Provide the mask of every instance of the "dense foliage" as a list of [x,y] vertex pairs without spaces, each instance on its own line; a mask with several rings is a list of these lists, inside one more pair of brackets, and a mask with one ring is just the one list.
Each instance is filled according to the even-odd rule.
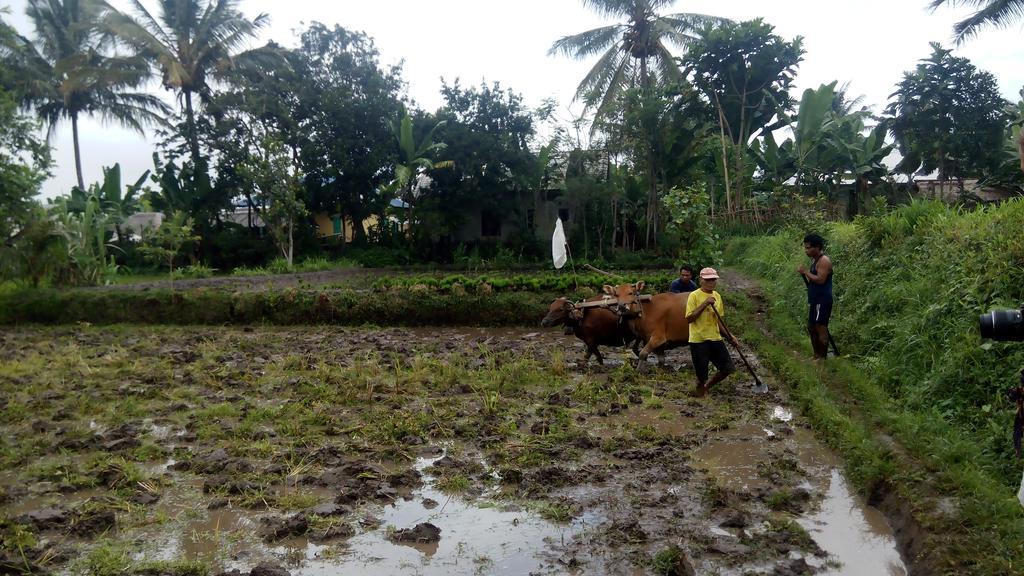
[[[768,228],[811,212],[850,217],[905,200],[921,170],[957,181],[963,202],[982,201],[968,180],[1018,193],[1024,181],[1015,161],[1023,113],[1000,98],[992,76],[940,47],[905,77],[881,118],[833,82],[806,90],[798,104],[791,93],[805,50],[800,38],[783,38],[761,18],[738,23],[712,15],[666,14],[668,0],[588,1],[583,5],[618,22],[554,41],[550,54],[599,59],[578,87],[585,113],[566,121],[553,100],[533,110],[515,89],[485,80],[471,87],[441,79],[441,107],[422,110],[405,92],[402,66],[382,66],[373,38],[362,32],[314,22],[297,31],[297,47],[253,44],[270,15],[248,16],[242,0],[158,0],[132,3],[128,14],[96,0],[32,0],[26,12],[34,30],[28,38],[0,20],[0,120],[1,234],[6,241],[4,278],[37,285],[107,283],[118,273],[186,268],[198,274],[264,268],[277,257],[289,268],[310,258],[351,260],[370,266],[433,263],[469,269],[538,265],[546,261],[550,233],[557,217],[563,222],[572,252],[583,261],[716,262],[723,233]],[[86,115],[112,119],[137,130],[158,125],[152,174],[129,189],[81,181],[45,210],[31,202],[48,172],[47,145],[31,136],[26,111],[54,126],[69,119],[76,139],[76,163],[81,175],[77,120]],[[161,213],[138,221],[190,222],[189,240],[171,249],[126,224],[135,212]],[[155,76],[177,97],[175,110],[141,89]],[[893,147],[888,134],[895,137],[909,182],[897,182],[887,162]],[[175,235],[154,225],[153,238]]]
[[893,95],[895,99],[885,111],[892,116],[889,126],[897,141],[903,158],[897,170],[908,173],[937,171],[940,179],[963,179],[974,175],[992,173],[1003,160],[1004,153],[1002,145],[1007,127],[1006,108],[1008,103],[1002,98],[995,78],[992,74],[979,70],[966,59],[952,56],[950,51],[933,42],[931,55],[925,59],[911,72],[907,72]]
[[[919,202],[882,215],[860,218],[851,223],[833,223],[824,232],[828,242],[826,250],[835,264],[836,305],[831,328],[844,353],[852,357],[903,406],[969,430],[990,471],[1008,485],[1019,482],[1020,471],[1014,459],[1011,437],[1012,410],[1004,391],[1017,382],[1024,363],[1024,343],[983,342],[978,333],[978,315],[993,308],[1020,308],[1024,303],[1024,236],[1024,202],[1018,201],[965,213],[938,203]],[[802,326],[806,314],[805,291],[795,269],[802,261],[801,230],[770,236],[732,241],[727,259],[764,278],[773,311]]]

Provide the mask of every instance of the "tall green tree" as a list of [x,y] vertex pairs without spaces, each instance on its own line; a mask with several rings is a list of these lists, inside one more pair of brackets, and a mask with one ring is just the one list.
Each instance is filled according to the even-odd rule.
[[993,74],[977,69],[968,59],[952,56],[951,51],[932,42],[932,54],[920,62],[913,71],[906,72],[886,109],[888,126],[896,140],[903,159],[895,170],[908,174],[938,172],[939,179],[955,179],[962,185],[963,179],[982,176],[997,168],[1002,161],[1005,131],[1009,122],[1007,111],[1008,103],[1001,95]]
[[144,125],[160,124],[169,109],[162,101],[152,95],[136,91],[149,77],[149,69],[143,58],[109,56],[105,54],[99,23],[105,5],[98,0],[29,0],[26,12],[35,27],[35,42],[20,37],[11,51],[9,61],[18,71],[15,86],[21,97],[21,103],[32,107],[38,116],[46,122],[51,137],[62,120],[71,122],[78,188],[84,189],[80,141],[79,120],[83,115],[96,116],[142,133]]
[[726,202],[728,211],[741,206],[744,200],[749,170],[746,159],[750,142],[760,134],[777,129],[788,123],[787,113],[794,105],[789,93],[804,52],[801,37],[787,41],[775,34],[773,26],[757,19],[739,23],[727,23],[705,30],[701,38],[693,44],[682,62],[692,81],[707,97],[716,111],[720,131],[723,178],[726,188]]
[[251,64],[257,66],[266,61],[267,52],[261,51],[239,52],[270,21],[266,13],[249,20],[238,9],[241,0],[158,0],[158,17],[154,16],[140,0],[131,0],[135,17],[111,9],[104,20],[106,28],[159,68],[165,88],[176,92],[184,107],[185,119],[185,135],[194,169],[199,170],[203,165],[197,128],[194,95],[205,97],[209,94],[208,76],[222,73],[235,66]]
[[[429,189],[421,192],[417,207],[422,230],[430,230],[432,238],[420,237],[421,247],[439,251],[451,248],[444,246],[444,238],[455,240],[466,221],[475,213],[506,222],[514,217],[525,228],[527,211],[536,184],[537,160],[530,148],[530,142],[535,133],[533,113],[524,104],[520,95],[495,83],[465,88],[456,83],[442,85],[443,105],[432,121],[445,121],[439,136],[447,145],[443,156],[455,163],[451,169],[437,170],[431,174],[433,182]],[[426,121],[422,125],[429,128],[431,121]]]
[[309,212],[303,198],[302,178],[297,159],[293,152],[271,134],[266,136],[256,149],[238,168],[240,174],[252,187],[247,193],[274,242],[290,269],[293,265],[294,253],[294,234],[297,221]]
[[692,86],[684,83],[665,93],[653,93],[640,89],[629,90],[625,94],[621,120],[618,128],[619,140],[633,158],[642,159],[647,183],[647,195],[643,220],[643,245],[651,246],[662,231],[661,207],[663,203],[660,197],[664,192],[680,184],[704,158],[705,143],[710,134],[712,116],[709,108]]
[[32,199],[38,192],[43,181],[50,176],[51,162],[50,149],[46,142],[37,137],[38,123],[31,118],[20,113],[13,95],[0,87],[0,252],[9,245],[15,236],[25,229],[25,225],[34,215],[36,202]]
[[296,101],[290,115],[298,127],[300,156],[312,210],[342,215],[353,224],[353,242],[363,242],[368,238],[363,223],[369,216],[383,213],[390,198],[384,189],[393,178],[393,167],[398,159],[394,136],[390,128],[391,121],[400,115],[401,66],[383,67],[373,40],[364,33],[351,31],[339,26],[330,27],[314,22],[302,34],[294,59]]
[[[963,5],[972,5],[980,9],[966,19],[959,22],[954,26],[954,30],[956,42],[960,44],[975,36],[981,29],[988,26],[1007,27],[1013,23],[1024,18],[1024,0],[933,0],[931,6],[933,10],[944,5],[956,6]],[[1020,169],[1024,173],[1024,131],[1018,130],[1015,140]]]
[[548,55],[562,54],[580,60],[600,54],[600,58],[577,87],[576,98],[595,110],[595,123],[612,113],[623,91],[631,87],[650,87],[660,79],[668,83],[680,82],[682,76],[669,46],[686,48],[697,38],[699,31],[706,26],[726,22],[721,18],[694,13],[659,14],[660,10],[673,4],[675,0],[583,0],[584,5],[604,17],[625,19],[620,23],[601,27],[561,38],[552,45]]

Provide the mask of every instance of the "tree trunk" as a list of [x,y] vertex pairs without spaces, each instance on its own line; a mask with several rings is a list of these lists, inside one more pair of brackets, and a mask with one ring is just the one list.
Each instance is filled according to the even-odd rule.
[[721,153],[723,173],[723,178],[725,187],[726,213],[732,213],[731,190],[728,165],[728,158],[726,145],[725,122],[724,114],[716,94],[716,104],[718,111],[720,129]]
[[646,225],[645,248],[650,248],[652,243],[652,234],[656,234],[655,230],[657,214],[657,181],[655,173],[655,163],[653,157],[653,149],[649,149],[648,174],[648,192],[646,216],[647,221]]
[[294,246],[293,237],[293,219],[289,218],[287,226],[288,233],[287,248],[286,258],[289,270],[293,268],[293,250]]
[[77,180],[79,189],[85,192],[84,181],[82,171],[82,167],[80,151],[79,134],[77,119],[77,114],[73,113],[71,117],[73,136],[73,144],[76,167]]
[[585,260],[589,260],[589,237],[588,228],[586,220],[586,203],[583,204],[582,215],[582,224],[584,239],[584,256]]
[[186,136],[189,146],[194,170],[198,171],[200,163],[200,154],[198,138],[196,130],[191,90],[183,90],[186,107],[186,130],[188,134]]
[[740,115],[736,145],[735,158],[735,170],[736,184],[735,189],[737,209],[742,209],[744,186],[745,171],[744,162],[744,157],[747,135],[745,132],[746,118],[746,103],[747,85],[748,79],[745,79],[743,89],[740,100]]

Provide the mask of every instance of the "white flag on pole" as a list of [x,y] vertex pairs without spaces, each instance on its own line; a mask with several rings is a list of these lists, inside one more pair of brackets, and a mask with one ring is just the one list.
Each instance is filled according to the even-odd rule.
[[1024,475],[1022,475],[1022,479],[1021,486],[1018,493],[1018,499],[1022,506],[1024,506]]
[[561,269],[567,261],[567,247],[566,240],[561,219],[557,218],[552,241],[552,256],[555,269]]

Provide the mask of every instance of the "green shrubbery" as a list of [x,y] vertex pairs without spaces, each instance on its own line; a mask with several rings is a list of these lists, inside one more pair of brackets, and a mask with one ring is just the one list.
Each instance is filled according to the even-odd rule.
[[353,325],[370,324],[401,326],[446,325],[530,326],[538,325],[554,296],[550,294],[534,293],[467,294],[461,295],[403,291],[376,293],[348,290],[296,290],[237,292],[209,289],[188,291],[29,290],[6,290],[0,293],[0,324],[38,323],[51,324],[86,322],[98,324],[127,323],[163,324],[239,324],[262,323],[291,325],[328,323]]
[[232,270],[231,276],[249,276],[296,273],[315,272],[346,268],[360,267],[359,263],[350,259],[339,259],[333,260],[323,257],[310,257],[295,263],[290,267],[284,258],[278,257],[265,266],[259,267],[239,267]]
[[633,272],[622,272],[622,278],[613,279],[602,274],[592,273],[574,275],[569,272],[538,274],[502,275],[498,274],[490,275],[468,276],[460,274],[445,276],[430,275],[394,276],[381,278],[374,282],[373,286],[376,291],[399,290],[422,290],[448,293],[471,292],[475,293],[500,292],[545,292],[572,293],[577,291],[577,286],[583,293],[600,292],[604,285],[644,280],[648,287],[645,292],[667,291],[670,283],[677,276],[673,273],[659,272]]
[[[1020,469],[1012,454],[1011,433],[1012,409],[1003,392],[1016,381],[1024,363],[1024,343],[985,343],[978,334],[978,315],[994,307],[1020,307],[1024,299],[1024,202],[1019,200],[966,213],[938,203],[918,202],[886,214],[833,224],[822,231],[828,242],[826,251],[834,261],[836,304],[831,329],[844,353],[850,356],[903,408],[951,423],[975,438],[983,467],[1009,485],[1019,481]],[[806,261],[802,253],[802,230],[772,236],[740,239],[730,242],[725,259],[763,278],[772,313],[785,319],[793,336],[802,333],[806,308],[806,292],[795,266]]]

